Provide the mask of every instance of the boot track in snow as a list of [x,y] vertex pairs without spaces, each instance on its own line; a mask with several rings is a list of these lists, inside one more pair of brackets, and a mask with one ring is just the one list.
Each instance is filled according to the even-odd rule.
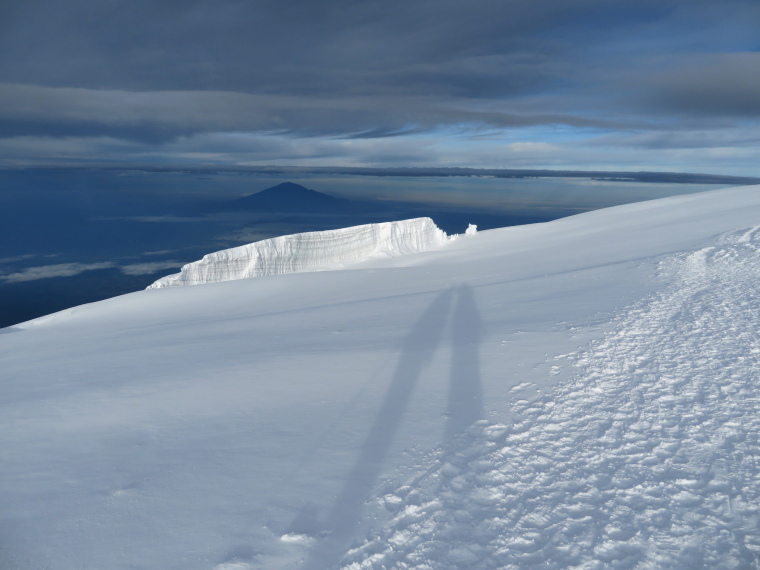
[[402,487],[383,500],[399,509],[388,524],[345,556],[343,569],[568,568],[757,568],[760,552],[760,488],[758,390],[758,359],[760,355],[760,286],[760,227],[722,237],[713,247],[664,259],[660,266],[671,282],[664,291],[617,316],[608,334],[583,350],[565,357],[575,370],[550,396],[516,406],[513,423],[477,422],[457,451],[442,454],[438,465],[426,480]]

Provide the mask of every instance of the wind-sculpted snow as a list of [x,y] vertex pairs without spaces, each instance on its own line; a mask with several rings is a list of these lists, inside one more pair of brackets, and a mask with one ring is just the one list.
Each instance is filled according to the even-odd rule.
[[[342,229],[289,235],[265,240],[209,254],[198,261],[183,266],[180,273],[167,276],[156,281],[147,289],[183,286],[324,269],[381,256],[393,257],[426,251],[440,247],[450,239],[430,218],[418,218],[409,220],[363,225]],[[474,233],[474,226],[467,232]]]
[[760,228],[727,235],[714,246],[664,259],[660,269],[670,277],[670,288],[620,314],[605,337],[555,363],[571,363],[574,371],[553,393],[535,401],[516,405],[510,423],[477,422],[456,448],[441,453],[437,464],[423,479],[412,482],[381,498],[396,514],[390,523],[344,559],[344,569],[582,568],[751,568],[760,564],[760,429],[759,400],[760,340],[760,285]]

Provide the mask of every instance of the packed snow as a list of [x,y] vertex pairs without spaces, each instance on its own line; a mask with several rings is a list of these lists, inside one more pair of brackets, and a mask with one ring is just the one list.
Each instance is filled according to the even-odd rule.
[[612,320],[612,330],[585,348],[555,359],[557,369],[564,363],[574,368],[573,376],[546,397],[512,406],[510,422],[476,421],[455,445],[440,451],[435,467],[412,485],[402,485],[382,498],[397,515],[361,547],[350,551],[348,568],[577,568],[756,568],[760,551],[760,419],[758,415],[759,325],[760,226],[726,235],[713,246],[665,258],[659,265],[673,282],[661,292],[634,305]]
[[[295,234],[268,239],[208,254],[200,260],[183,266],[180,273],[167,276],[156,281],[148,289],[193,285],[240,279],[326,269],[334,269],[343,265],[383,256],[392,257],[427,251],[443,246],[450,238],[429,218],[417,218],[408,220],[361,225],[343,229]],[[476,231],[476,227],[471,224],[466,233],[470,235]]]
[[137,293],[51,315],[0,331],[0,505],[0,567],[16,569],[296,569],[697,568],[751,568],[760,566],[760,420],[758,416],[760,340],[760,187],[745,187],[615,207],[543,224],[485,231],[418,254],[369,258],[342,271],[305,272]]

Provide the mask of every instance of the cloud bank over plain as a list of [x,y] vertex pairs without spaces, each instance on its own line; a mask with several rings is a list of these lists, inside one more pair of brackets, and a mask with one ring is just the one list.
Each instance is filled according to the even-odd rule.
[[28,267],[18,271],[10,272],[4,275],[0,273],[0,283],[6,284],[17,283],[62,277],[72,277],[88,271],[118,268],[124,275],[149,275],[161,270],[177,268],[182,263],[174,260],[165,261],[134,263],[120,266],[113,262],[81,263],[75,262]]
[[616,1],[586,0],[570,4],[547,0],[383,2],[327,0],[316,5],[298,0],[246,3],[229,0],[168,3],[115,0],[99,3],[38,1],[6,4],[0,11],[0,147],[7,164],[105,162],[249,164],[285,163],[372,166],[450,164],[455,166],[617,168],[693,170],[751,175],[760,152],[758,137],[748,136],[760,116],[760,58],[755,37],[760,18],[760,5],[749,0],[732,0],[718,4],[704,0]]

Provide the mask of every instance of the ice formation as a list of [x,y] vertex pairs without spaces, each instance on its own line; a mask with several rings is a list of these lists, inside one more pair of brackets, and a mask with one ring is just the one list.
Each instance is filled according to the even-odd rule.
[[208,254],[200,260],[183,266],[180,273],[165,276],[150,285],[148,289],[184,286],[323,269],[380,256],[393,257],[430,250],[442,246],[450,239],[445,232],[437,227],[432,219],[426,217],[407,220],[363,225],[334,230],[311,232],[282,236]]

